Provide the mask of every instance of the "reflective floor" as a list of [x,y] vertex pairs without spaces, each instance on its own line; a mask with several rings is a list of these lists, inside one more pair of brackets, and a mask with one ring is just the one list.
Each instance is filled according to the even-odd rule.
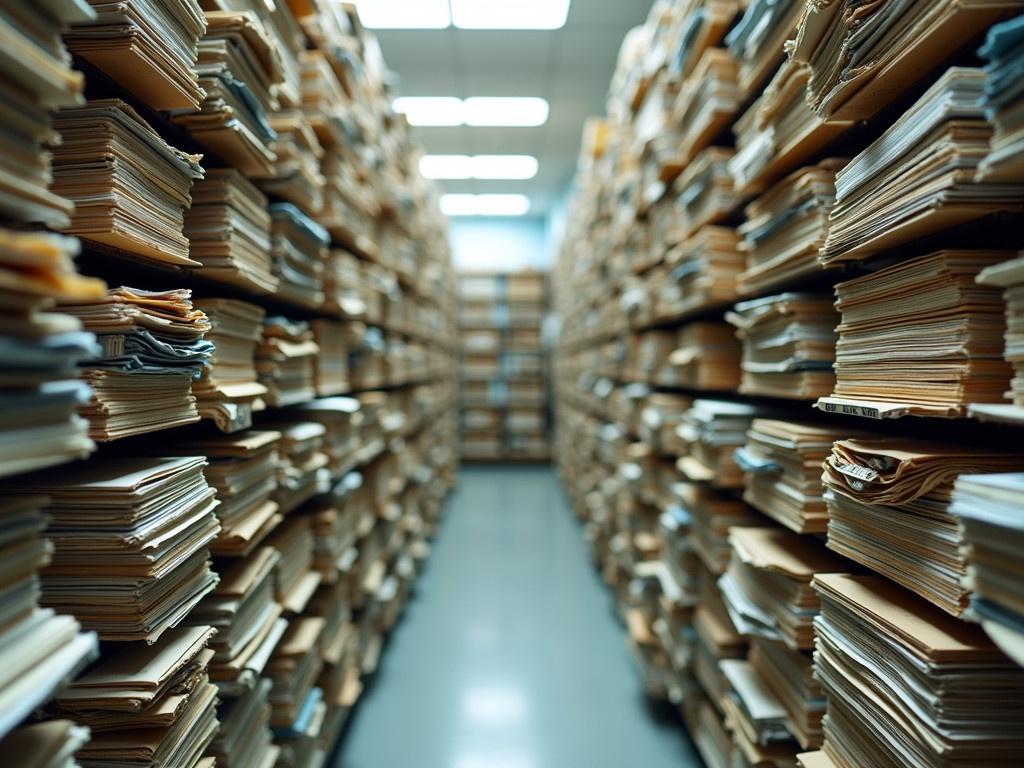
[[539,467],[464,467],[426,570],[384,653],[380,668],[353,716],[337,764],[349,768],[682,768],[701,765],[672,708],[654,706],[645,698],[608,591],[591,565],[577,521],[568,509],[553,470]]

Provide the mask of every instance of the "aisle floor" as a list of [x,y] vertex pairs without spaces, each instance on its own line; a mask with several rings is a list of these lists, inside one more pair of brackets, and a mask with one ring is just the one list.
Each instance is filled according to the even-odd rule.
[[579,524],[569,510],[553,471],[548,467],[496,466],[462,468],[458,488],[449,502],[431,558],[402,619],[387,646],[379,669],[352,718],[337,765],[352,768],[684,768],[701,765],[672,707],[653,705],[644,695],[608,591],[589,560]]

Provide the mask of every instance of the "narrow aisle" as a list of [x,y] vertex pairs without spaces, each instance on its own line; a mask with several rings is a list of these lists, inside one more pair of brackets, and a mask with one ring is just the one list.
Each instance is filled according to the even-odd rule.
[[380,669],[354,716],[337,765],[354,768],[648,768],[701,766],[672,709],[652,706],[645,697],[608,592],[593,568],[578,526],[567,508],[553,470],[543,467],[464,467],[425,574],[385,652]]

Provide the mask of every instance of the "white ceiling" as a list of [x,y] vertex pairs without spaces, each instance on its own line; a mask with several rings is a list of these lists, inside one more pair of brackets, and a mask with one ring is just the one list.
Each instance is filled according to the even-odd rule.
[[645,21],[652,0],[573,0],[567,25],[555,31],[481,31],[450,28],[442,30],[376,30],[389,68],[397,74],[401,96],[541,96],[550,102],[550,116],[546,125],[534,128],[494,128],[474,127],[416,128],[418,138],[429,154],[527,154],[536,156],[541,164],[538,175],[530,181],[493,181],[471,180],[442,182],[445,191],[460,193],[523,193],[531,198],[531,215],[543,215],[566,190],[575,169],[583,125],[587,117],[604,114],[607,91],[622,40],[629,29]]

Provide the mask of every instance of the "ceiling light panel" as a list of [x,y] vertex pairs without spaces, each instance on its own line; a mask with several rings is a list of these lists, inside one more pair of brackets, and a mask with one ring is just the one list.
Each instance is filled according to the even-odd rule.
[[464,119],[467,125],[474,126],[501,127],[531,127],[546,124],[549,114],[549,104],[545,99],[534,97],[471,97],[464,100]]
[[425,178],[432,179],[459,180],[473,178],[474,168],[473,159],[464,155],[426,155],[420,159],[419,167],[421,173]]
[[552,30],[562,28],[567,21],[571,0],[451,0],[452,23],[458,28],[469,29]]
[[463,100],[455,97],[401,97],[395,99],[393,104],[395,111],[404,114],[411,125],[417,126],[448,127],[463,125],[465,121],[465,112]]
[[355,0],[361,22],[368,28],[381,29],[445,29],[452,23],[448,0]]
[[538,158],[528,155],[482,155],[471,158],[471,170],[472,178],[484,180],[525,180],[534,178],[538,174],[539,166]]

